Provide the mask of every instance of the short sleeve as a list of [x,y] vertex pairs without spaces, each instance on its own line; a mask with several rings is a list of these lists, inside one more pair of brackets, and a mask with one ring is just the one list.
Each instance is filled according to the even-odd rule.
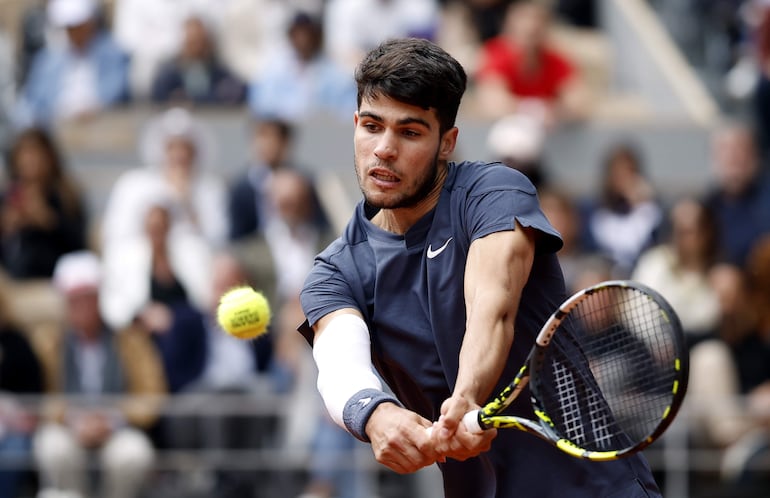
[[345,308],[360,308],[347,281],[335,262],[339,263],[339,258],[343,256],[339,253],[329,254],[328,250],[317,257],[313,267],[307,277],[300,295],[300,301],[303,312],[307,320],[297,329],[312,346],[313,333],[310,327],[324,316],[334,311]]
[[563,245],[560,235],[547,219],[540,207],[535,187],[522,173],[503,165],[493,165],[482,176],[469,192],[466,207],[466,227],[471,241],[499,231],[514,230],[516,220],[521,226],[532,228],[540,232],[537,243],[538,252],[551,253],[558,251]]

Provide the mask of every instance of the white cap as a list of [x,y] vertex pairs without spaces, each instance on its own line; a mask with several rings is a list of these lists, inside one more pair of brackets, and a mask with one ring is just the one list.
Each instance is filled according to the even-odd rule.
[[91,290],[96,290],[100,287],[102,274],[101,267],[101,262],[98,256],[94,252],[84,250],[69,253],[62,255],[57,262],[53,275],[53,284],[59,291],[65,294],[71,293],[76,291]]
[[196,157],[195,162],[200,165],[208,165],[212,160],[214,149],[213,137],[210,130],[187,109],[180,107],[171,107],[150,120],[144,129],[139,142],[140,154],[146,165],[153,167],[160,165],[163,161],[167,141],[171,139],[185,139],[194,145]]
[[83,24],[94,17],[96,13],[97,7],[95,0],[50,0],[48,4],[48,16],[49,20],[54,26],[64,28]]
[[545,131],[540,123],[533,117],[523,114],[515,114],[498,119],[491,127],[487,139],[487,146],[491,152],[497,159],[508,158],[524,162],[534,161],[539,158],[542,152],[545,136]]

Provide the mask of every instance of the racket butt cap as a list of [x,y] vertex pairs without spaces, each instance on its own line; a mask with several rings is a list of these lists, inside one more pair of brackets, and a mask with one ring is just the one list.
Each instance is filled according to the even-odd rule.
[[483,427],[479,423],[479,410],[473,410],[466,413],[463,417],[462,421],[466,428],[469,432],[477,434],[483,432]]
[[[462,422],[465,427],[469,432],[477,434],[483,432],[484,429],[482,427],[478,422],[479,418],[479,410],[473,410],[466,413],[463,417]],[[428,437],[432,437],[433,426],[426,428],[426,433]]]

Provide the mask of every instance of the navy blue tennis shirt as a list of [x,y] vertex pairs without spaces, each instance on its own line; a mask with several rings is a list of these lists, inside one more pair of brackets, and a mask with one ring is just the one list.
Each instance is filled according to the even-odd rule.
[[[318,255],[300,296],[307,321],[298,329],[312,345],[313,332],[310,326],[329,313],[346,307],[360,310],[370,331],[374,367],[404,406],[433,421],[438,419],[441,402],[449,397],[455,384],[465,326],[464,273],[470,243],[494,232],[516,229],[516,222],[537,231],[536,253],[528,281],[523,290],[515,322],[515,336],[506,366],[494,392],[498,392],[512,379],[525,360],[537,334],[546,319],[566,297],[563,276],[555,253],[563,243],[540,209],[535,188],[523,174],[500,163],[449,162],[447,176],[435,208],[401,236],[376,227],[370,220],[374,214],[362,200],[341,237]],[[570,456],[533,436],[514,430],[501,430],[490,451],[461,463],[450,459],[442,467],[446,497],[469,498],[497,498],[529,496],[590,497],[620,496],[627,498],[660,496],[645,460],[639,454],[619,461],[602,463],[583,461]],[[533,418],[528,392],[522,392],[507,411]]]

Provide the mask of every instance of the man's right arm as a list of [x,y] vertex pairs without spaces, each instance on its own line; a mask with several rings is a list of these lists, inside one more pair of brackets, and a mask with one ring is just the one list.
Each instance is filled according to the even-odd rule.
[[369,332],[360,312],[352,308],[344,308],[325,315],[314,324],[313,356],[318,367],[318,389],[333,420],[360,440],[370,442],[377,461],[397,472],[410,473],[435,462],[438,457],[425,430],[432,422],[402,407],[396,398],[383,391],[381,382],[374,372],[372,362]]

